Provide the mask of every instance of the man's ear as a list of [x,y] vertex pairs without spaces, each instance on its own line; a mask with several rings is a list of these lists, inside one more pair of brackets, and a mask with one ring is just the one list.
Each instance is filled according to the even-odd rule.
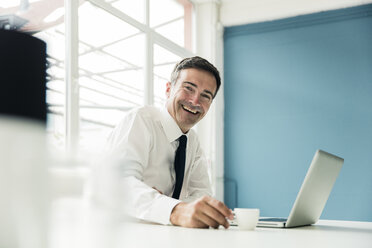
[[172,85],[171,82],[167,82],[166,85],[166,94],[167,100],[170,96],[171,90]]

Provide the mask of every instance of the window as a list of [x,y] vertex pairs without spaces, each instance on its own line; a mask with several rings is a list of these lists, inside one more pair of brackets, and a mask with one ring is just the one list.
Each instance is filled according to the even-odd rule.
[[[48,64],[47,102],[48,106],[48,130],[49,140],[57,149],[64,150],[74,134],[79,135],[79,153],[84,156],[91,151],[96,151],[101,148],[106,136],[124,115],[128,111],[135,107],[147,104],[151,104],[160,107],[165,104],[165,85],[176,62],[184,57],[192,55],[191,16],[192,5],[188,1],[164,0],[99,0],[79,1],[78,6],[78,42],[71,46],[78,46],[78,87],[70,92],[66,92],[66,69],[65,54],[67,49],[66,40],[71,38],[65,30],[63,1],[53,0],[29,1],[29,8],[24,11],[37,11],[27,17],[30,23],[34,23],[33,32],[35,36],[47,42]],[[77,123],[75,132],[66,132],[67,125],[65,117],[71,109],[76,112],[78,117],[72,117],[71,121]],[[78,101],[68,102],[68,94],[73,95]],[[19,9],[13,5],[8,8]],[[25,25],[22,29],[31,29]],[[65,107],[70,104],[70,108]]]
[[170,75],[176,63],[182,59],[181,57],[158,45],[156,43],[154,46],[154,67],[153,71],[154,75],[154,105],[158,107],[164,106],[166,98],[165,97],[165,86],[166,86],[164,82],[170,81]]

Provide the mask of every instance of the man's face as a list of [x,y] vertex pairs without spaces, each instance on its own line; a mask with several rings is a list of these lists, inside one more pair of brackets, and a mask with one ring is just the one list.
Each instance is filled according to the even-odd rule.
[[166,91],[167,99],[166,106],[168,111],[183,132],[185,133],[195,125],[199,121],[203,118],[208,111],[213,99],[217,87],[215,77],[209,72],[202,70],[191,68],[180,71],[179,77],[173,86],[169,81],[166,86]]

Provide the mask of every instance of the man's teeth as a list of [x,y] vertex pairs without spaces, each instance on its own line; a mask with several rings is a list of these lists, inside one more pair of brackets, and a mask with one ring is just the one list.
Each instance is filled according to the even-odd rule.
[[184,109],[194,114],[198,113],[197,112],[196,110],[193,110],[187,107],[188,106],[183,106]]

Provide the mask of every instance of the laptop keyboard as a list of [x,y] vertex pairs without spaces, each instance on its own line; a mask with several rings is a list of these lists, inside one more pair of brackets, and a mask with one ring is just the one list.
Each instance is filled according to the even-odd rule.
[[285,222],[288,220],[285,218],[263,218],[259,219],[259,221],[263,221],[278,222]]
[[[259,221],[272,222],[285,222],[288,220],[285,218],[260,218]],[[235,218],[232,220],[228,220],[228,221],[231,227],[232,226],[238,226],[236,219]]]

